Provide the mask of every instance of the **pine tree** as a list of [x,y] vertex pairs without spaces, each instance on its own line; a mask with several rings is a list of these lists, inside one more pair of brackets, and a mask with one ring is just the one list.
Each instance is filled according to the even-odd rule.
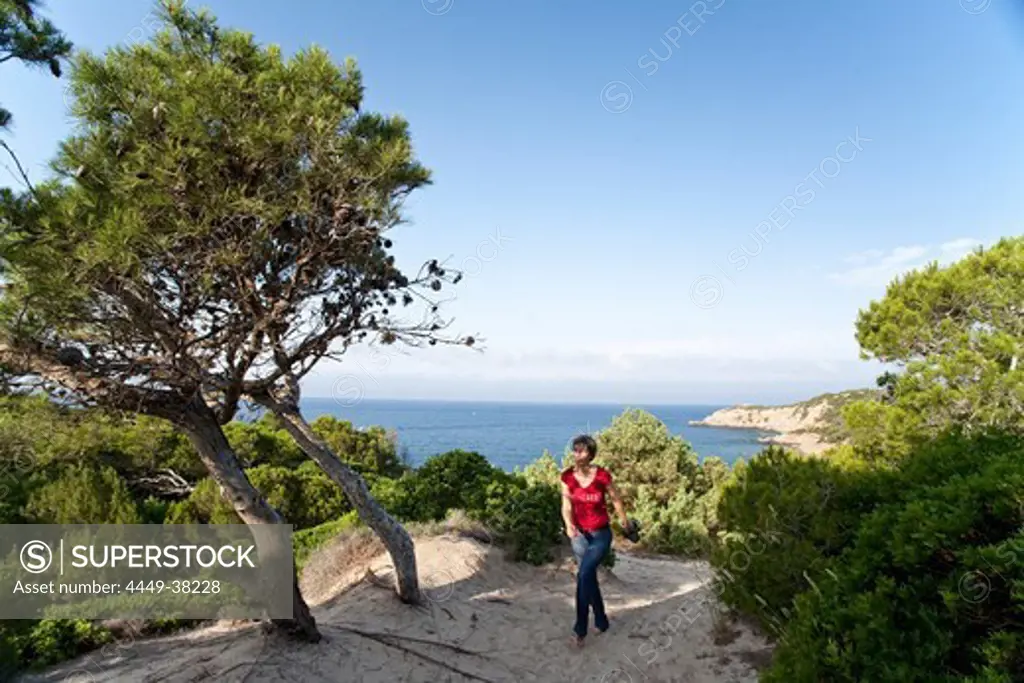
[[[0,63],[16,59],[27,65],[47,67],[55,78],[62,75],[61,59],[69,55],[72,45],[65,37],[49,20],[39,18],[36,11],[39,5],[38,0],[0,0]],[[0,128],[6,128],[10,123],[12,114],[0,105]]]
[[[248,33],[221,29],[207,12],[186,11],[180,1],[163,6],[167,28],[146,45],[108,50],[102,58],[81,53],[72,72],[73,113],[79,124],[53,165],[62,177],[1,206],[12,229],[0,243],[0,261],[6,261],[11,283],[0,302],[0,360],[26,377],[41,377],[47,389],[106,407],[165,417],[188,435],[211,474],[246,523],[276,523],[281,517],[247,479],[223,431],[245,397],[270,409],[305,452],[343,491],[364,522],[380,535],[395,564],[400,598],[410,603],[420,600],[413,543],[407,532],[373,499],[363,478],[335,454],[299,411],[299,381],[325,358],[338,358],[356,342],[473,345],[474,338],[447,338],[432,295],[461,276],[433,259],[410,278],[397,267],[387,232],[402,221],[401,203],[409,193],[429,183],[429,173],[414,157],[406,121],[361,110],[363,81],[352,59],[338,67],[323,50],[311,48],[284,60],[279,47],[259,47]],[[401,313],[418,302],[420,318]]]

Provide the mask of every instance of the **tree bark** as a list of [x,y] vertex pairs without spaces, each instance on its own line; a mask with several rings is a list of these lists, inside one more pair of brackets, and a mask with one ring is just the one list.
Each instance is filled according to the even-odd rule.
[[396,571],[399,598],[407,604],[420,604],[422,600],[419,587],[414,543],[408,533],[371,495],[363,477],[338,458],[305,420],[297,406],[297,399],[278,399],[269,394],[251,396],[254,401],[270,410],[279,418],[303,451],[340,487],[363,521],[380,537],[390,555]]
[[[286,521],[249,481],[213,412],[205,403],[197,398],[181,418],[180,426],[193,444],[207,469],[244,523],[248,525],[265,524],[282,524]],[[271,619],[273,625],[285,632],[311,642],[318,642],[321,637],[309,608],[299,589],[297,571],[293,571],[293,619]],[[270,553],[288,552],[285,548],[267,547],[265,539],[260,550]]]

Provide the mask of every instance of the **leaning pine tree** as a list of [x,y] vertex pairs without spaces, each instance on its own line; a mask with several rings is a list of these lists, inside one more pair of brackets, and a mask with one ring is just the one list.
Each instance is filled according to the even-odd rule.
[[[277,47],[261,48],[247,34],[219,29],[209,15],[192,13],[173,3],[164,8],[170,27],[146,46],[110,50],[103,59],[81,56],[72,75],[80,131],[63,145],[56,167],[62,178],[7,206],[11,224],[22,227],[8,236],[3,251],[11,283],[3,302],[8,364],[108,406],[162,415],[182,426],[200,450],[229,453],[220,427],[235,416],[240,400],[252,400],[279,414],[302,447],[343,489],[366,523],[380,535],[395,563],[400,598],[410,603],[420,600],[413,543],[405,530],[370,496],[365,482],[314,434],[298,409],[298,383],[321,359],[338,356],[354,343],[469,343],[474,340],[446,338],[432,295],[459,277],[432,260],[412,279],[397,269],[385,232],[400,222],[403,197],[429,181],[429,173],[413,158],[407,126],[402,120],[359,111],[363,86],[352,62],[339,69],[322,50],[312,49],[284,61]],[[211,471],[237,507],[250,487],[232,454],[230,472]],[[400,319],[395,310],[409,306],[423,314],[411,321]],[[199,425],[191,413],[204,414]]]

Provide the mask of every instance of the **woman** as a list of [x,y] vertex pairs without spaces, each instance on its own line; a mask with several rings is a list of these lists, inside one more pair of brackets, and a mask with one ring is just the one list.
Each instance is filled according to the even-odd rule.
[[574,555],[578,564],[576,598],[576,618],[573,643],[582,648],[586,636],[590,607],[594,608],[594,627],[602,634],[610,627],[597,581],[597,569],[610,550],[612,538],[606,498],[610,498],[624,528],[630,527],[622,501],[613,485],[611,476],[606,469],[591,464],[597,453],[597,444],[591,436],[582,435],[575,438],[572,443],[575,465],[562,473],[562,513],[566,534],[570,538]]

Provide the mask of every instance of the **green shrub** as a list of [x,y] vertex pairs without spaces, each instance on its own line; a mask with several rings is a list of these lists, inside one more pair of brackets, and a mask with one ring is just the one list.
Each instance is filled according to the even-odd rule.
[[380,478],[375,480],[370,487],[371,494],[392,516],[399,520],[408,522],[419,521],[429,521],[423,515],[425,508],[421,507],[416,500],[413,481],[415,474],[408,473],[399,479]]
[[58,479],[40,487],[29,496],[25,514],[33,523],[50,524],[137,524],[143,522],[129,488],[115,470],[109,467],[97,468],[91,465],[79,464],[67,468]]
[[372,483],[371,493],[391,515],[405,522],[421,522],[442,521],[457,509],[489,528],[500,543],[508,548],[514,560],[540,564],[550,559],[552,547],[561,537],[560,491],[555,486],[545,483],[532,484],[525,474],[510,474],[494,467],[479,453],[455,450],[430,458],[419,468],[397,479],[379,478]]
[[341,487],[328,477],[315,462],[308,460],[294,470],[302,500],[297,501],[295,521],[289,520],[299,528],[303,529],[319,525],[342,516],[352,510],[351,506]]
[[513,559],[537,565],[543,564],[552,558],[551,549],[561,538],[563,525],[560,510],[561,497],[560,490],[549,484],[529,485],[523,476],[507,475],[491,482],[486,489],[487,499],[483,509],[475,516],[495,532],[500,542],[508,548]]
[[44,397],[0,397],[0,443],[11,443],[32,457],[35,467],[62,466],[74,463],[111,466],[125,477],[128,473],[170,468],[190,481],[196,481],[205,474],[205,469],[187,438],[175,430],[167,421],[149,417],[111,414],[98,409],[75,409],[62,407]]
[[[93,433],[98,442],[94,451],[101,453],[103,458],[123,474],[127,472],[149,472],[168,468],[192,483],[205,476],[207,472],[190,441],[165,420],[144,416],[110,417],[88,410],[84,424],[97,423],[102,424],[102,429],[94,429]],[[71,438],[78,438],[77,434]]]
[[311,460],[296,470],[266,465],[259,466],[246,471],[251,482],[296,530],[308,528],[339,517],[350,509],[339,486],[329,479]]
[[[306,529],[339,517],[351,509],[341,489],[311,461],[307,461],[295,470],[263,464],[245,471],[253,486],[262,493],[269,503],[297,530]],[[237,524],[241,522],[233,507],[222,495],[214,479],[204,479],[195,488],[188,499],[170,504],[165,523],[180,524]]]
[[408,521],[439,521],[444,519],[450,510],[461,509],[472,516],[483,511],[486,505],[488,487],[491,482],[512,476],[493,466],[481,454],[460,450],[455,450],[430,457],[421,467],[390,484],[378,484],[379,501],[397,518]]
[[[730,476],[730,468],[718,458],[707,458],[700,463],[689,444],[681,437],[671,434],[666,425],[653,415],[643,410],[630,409],[617,416],[609,427],[597,434],[598,463],[609,469],[629,515],[640,521],[643,529],[640,546],[653,552],[682,554],[691,556],[705,553],[710,547],[710,532],[718,529],[717,506],[723,486]],[[548,477],[554,460],[538,464],[536,472]]]
[[113,637],[109,631],[86,620],[49,619],[37,621],[20,620],[14,621],[0,621],[0,680],[7,680],[21,669],[40,669],[67,660],[112,641]]
[[232,422],[224,426],[224,433],[243,466],[247,468],[263,465],[290,468],[297,467],[308,459],[287,431],[268,420],[261,420],[253,423]]
[[178,501],[169,504],[163,521],[164,524],[179,524],[186,525],[206,523],[199,518],[201,513],[195,502],[190,499]]
[[169,506],[165,524],[237,524],[242,523],[233,507],[223,496],[217,483],[211,477],[200,481],[187,499],[173,503]]
[[711,560],[718,572],[718,589],[725,603],[757,618],[764,628],[777,635],[786,623],[796,595],[808,586],[808,577],[818,581],[832,559],[849,546],[864,515],[886,496],[886,472],[871,470],[866,464],[847,454],[834,460],[796,456],[778,447],[769,447],[750,460],[723,489],[718,511],[719,522],[727,531],[712,552]]
[[304,508],[305,502],[299,479],[294,470],[265,464],[246,470],[246,475],[251,483],[284,518],[288,522],[292,524],[297,528],[303,528]]
[[545,484],[558,488],[560,484],[560,478],[562,471],[570,466],[569,459],[565,457],[562,467],[546,449],[539,458],[529,464],[520,472],[516,468],[516,473],[522,475],[530,485]]
[[732,470],[720,457],[705,457],[700,463],[694,474],[693,488],[698,496],[702,496],[724,485],[731,478]]
[[162,500],[152,496],[149,496],[140,503],[139,508],[140,515],[143,523],[152,524],[163,524],[171,504],[169,501]]
[[409,469],[398,454],[396,435],[376,426],[361,430],[355,429],[351,423],[325,415],[318,418],[310,424],[314,431],[319,435],[338,457],[362,474],[372,473],[379,476],[395,478],[400,476]]
[[0,444],[0,524],[17,524],[30,522],[25,516],[25,509],[32,491],[47,481],[41,469],[31,467],[33,461],[16,453],[10,455],[4,452],[4,447]]
[[735,471],[741,471],[745,465],[741,460],[734,471],[718,457],[708,457],[701,462],[698,468],[693,487],[697,497],[696,504],[693,514],[692,526],[704,537],[701,542],[706,549],[719,531],[718,509],[722,494],[728,483],[733,479]]
[[680,437],[671,434],[666,425],[653,415],[643,410],[630,409],[615,418],[610,426],[597,434],[598,452],[597,463],[609,469],[626,505],[631,506],[637,499],[639,487],[647,485],[650,489],[650,495],[660,504],[666,504],[680,488],[693,488],[699,471],[697,457],[688,443]]
[[193,628],[202,624],[205,620],[197,619],[175,618],[157,618],[145,622],[141,630],[141,635],[149,636],[166,635],[172,634],[187,629]]
[[708,531],[702,520],[703,514],[700,497],[691,490],[680,488],[675,495],[664,505],[658,501],[650,487],[644,485],[639,488],[632,515],[641,523],[643,547],[653,552],[691,556],[699,556],[705,554],[710,548]]
[[793,683],[820,681],[937,681],[1010,682],[1024,680],[1024,446],[1011,440],[951,437],[920,448],[899,469],[889,500],[864,517],[852,545],[831,563],[827,578],[808,585],[796,600],[795,612],[765,681]]

